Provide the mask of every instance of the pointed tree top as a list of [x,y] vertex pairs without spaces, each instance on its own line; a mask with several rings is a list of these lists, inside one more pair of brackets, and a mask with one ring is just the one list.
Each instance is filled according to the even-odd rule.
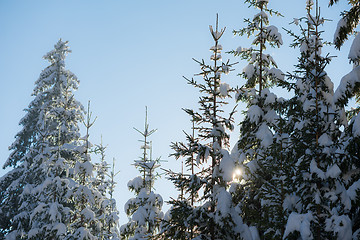
[[216,14],[216,28],[214,32],[212,25],[209,26],[210,30],[211,33],[215,41],[218,41],[220,39],[224,32],[226,28],[227,27],[225,27],[219,31],[218,28],[218,14]]
[[68,53],[71,53],[71,49],[70,51],[68,44],[68,41],[62,41],[61,37],[58,42],[54,45],[54,50],[51,51],[46,54],[43,58],[47,60],[52,63],[60,61],[63,61]]
[[143,137],[147,137],[151,135],[152,134],[158,130],[156,129],[149,130],[149,125],[147,119],[148,119],[147,116],[147,106],[145,107],[146,109],[145,122],[144,131],[141,131],[134,127],[135,130],[140,133]]

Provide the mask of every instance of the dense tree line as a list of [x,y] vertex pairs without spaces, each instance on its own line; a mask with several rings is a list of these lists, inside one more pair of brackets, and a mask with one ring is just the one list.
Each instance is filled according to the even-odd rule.
[[[226,28],[220,28],[217,17],[215,27],[210,26],[210,33],[214,43],[210,48],[210,62],[194,59],[201,69],[193,78],[185,78],[188,84],[199,90],[198,109],[184,109],[190,120],[191,132],[184,131],[186,142],[174,141],[171,145],[175,159],[181,159],[185,168],[180,172],[166,170],[167,177],[180,193],[168,201],[170,208],[164,215],[162,210],[163,202],[161,195],[155,192],[154,183],[157,178],[161,159],[151,157],[152,143],[149,138],[157,130],[148,127],[147,109],[144,130],[134,129],[143,137],[140,157],[133,164],[141,174],[128,182],[128,187],[136,196],[127,201],[125,208],[129,221],[120,227],[118,221],[118,212],[113,194],[116,183],[114,161],[111,169],[105,157],[106,148],[102,143],[93,145],[90,141],[91,128],[94,124],[89,103],[87,110],[75,99],[74,91],[80,86],[77,76],[65,68],[65,57],[71,52],[66,41],[59,40],[52,51],[43,56],[49,63],[35,83],[33,98],[20,122],[22,128],[9,148],[11,152],[4,165],[8,172],[0,178],[0,239],[99,239],[103,240],[112,239],[187,239],[202,240],[231,239],[337,239],[341,240],[360,239],[360,106],[347,110],[350,99],[355,98],[358,105],[360,85],[360,35],[354,32],[360,20],[358,1],[348,0],[351,10],[343,12],[334,35],[333,45],[339,49],[347,39],[355,35],[348,57],[353,69],[341,79],[340,84],[336,89],[326,71],[331,65],[332,57],[322,51],[328,42],[322,38],[322,27],[327,21],[320,13],[318,1],[307,0],[304,5],[305,17],[294,18],[293,23],[299,30],[284,30],[294,39],[290,46],[299,50],[294,72],[282,71],[269,53],[284,45],[279,28],[270,24],[271,17],[282,17],[281,13],[269,7],[269,0],[244,0],[248,7],[256,9],[256,16],[244,19],[245,27],[233,31],[235,36],[252,39],[252,45],[225,52],[248,63],[239,75],[239,85],[232,87],[223,80],[228,75],[239,65],[223,59],[224,51],[220,40]],[[244,117],[240,123],[234,122],[234,116],[237,112],[236,102],[245,102]],[[240,136],[235,146],[230,146],[231,131],[240,124]],[[291,94],[288,99],[275,95],[276,89],[285,89]],[[225,105],[234,105],[233,111],[227,112]],[[85,137],[80,135],[81,127],[86,131]],[[330,7],[339,1],[330,0]]]

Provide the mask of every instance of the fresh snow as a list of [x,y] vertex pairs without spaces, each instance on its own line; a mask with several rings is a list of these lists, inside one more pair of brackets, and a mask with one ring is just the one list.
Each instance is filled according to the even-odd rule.
[[[216,194],[217,200],[217,211],[221,217],[225,218],[227,215],[231,215],[230,214],[232,203],[232,198],[230,193],[223,188],[220,188],[219,192]],[[219,222],[221,222],[220,220]]]
[[278,32],[278,28],[275,26],[271,25],[266,28],[269,35],[269,38],[272,40],[278,41],[280,46],[281,44],[282,46],[283,42],[282,37],[280,33]]
[[348,58],[352,61],[356,63],[359,61],[360,57],[360,34],[357,34],[355,37],[355,38],[352,43],[348,56]]
[[228,90],[229,92],[230,88],[229,84],[225,83],[221,83],[220,86],[220,96],[222,97],[226,97],[228,94]]
[[309,212],[305,214],[299,214],[295,212],[292,212],[289,216],[287,224],[285,230],[283,238],[284,239],[291,233],[295,231],[299,232],[302,240],[312,240],[313,236],[310,229],[310,225],[314,218],[311,212]]
[[360,114],[357,114],[355,118],[354,119],[352,127],[352,132],[354,136],[355,137],[359,137],[360,135]]
[[257,124],[259,122],[260,118],[263,114],[263,112],[261,108],[257,105],[253,105],[249,107],[248,112],[247,114],[251,122],[253,122]]
[[334,214],[331,218],[326,220],[326,226],[325,230],[329,232],[333,232],[337,234],[337,239],[342,240],[352,240],[352,223],[349,217],[345,215],[338,216]]
[[337,27],[334,34],[333,42],[335,43],[340,36],[339,35],[341,28],[345,27],[347,23],[344,18],[340,18],[340,20],[338,22]]
[[337,164],[335,164],[329,168],[326,172],[325,176],[328,177],[333,178],[337,178],[341,173],[341,171]]
[[359,191],[360,189],[360,180],[357,181],[351,185],[347,191],[347,194],[351,200],[355,200],[357,196],[357,191]]
[[316,161],[313,158],[310,163],[310,173],[314,173],[320,178],[324,180],[325,178],[325,174],[322,170],[318,168]]
[[319,137],[318,142],[320,146],[329,146],[334,143],[332,142],[331,138],[327,135],[329,134],[325,133],[323,134]]
[[261,141],[261,145],[265,148],[267,148],[272,144],[273,140],[273,135],[266,123],[262,123],[259,128],[257,132],[256,133],[256,137]]
[[279,80],[282,80],[283,81],[285,77],[285,74],[279,69],[272,67],[272,68],[268,70],[267,74],[272,76]]
[[352,92],[355,87],[355,85],[360,83],[360,66],[356,66],[351,72],[347,74],[343,77],[342,78],[339,85],[334,94],[334,102],[336,103],[340,100],[345,98],[345,96],[351,92]]
[[221,150],[222,156],[223,156],[219,167],[223,177],[224,181],[229,182],[233,180],[233,177],[235,166],[234,160],[231,158],[229,152],[225,150]]
[[135,189],[135,190],[137,193],[140,189],[144,187],[143,184],[144,181],[142,177],[140,176],[139,176],[129,181],[127,185],[129,189]]
[[247,79],[251,79],[253,76],[255,72],[255,68],[254,65],[250,64],[248,64],[243,70],[243,72],[245,76]]

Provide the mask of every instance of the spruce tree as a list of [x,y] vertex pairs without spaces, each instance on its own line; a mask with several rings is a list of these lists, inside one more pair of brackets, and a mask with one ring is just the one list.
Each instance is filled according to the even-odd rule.
[[115,172],[115,159],[113,159],[113,162],[111,170],[109,176],[109,182],[108,195],[109,197],[108,201],[110,201],[106,205],[106,210],[105,218],[108,235],[107,234],[107,239],[117,240],[120,239],[120,233],[118,219],[119,221],[119,211],[117,210],[116,201],[114,198],[114,193],[116,184],[115,177],[119,172]]
[[164,214],[161,210],[163,203],[161,195],[154,193],[154,182],[158,175],[155,170],[160,166],[160,158],[156,159],[152,159],[151,149],[152,147],[149,138],[157,129],[150,130],[147,118],[147,108],[146,110],[145,124],[143,132],[135,128],[134,129],[144,137],[143,143],[145,144],[141,146],[143,153],[139,160],[134,160],[134,165],[140,172],[141,176],[136,177],[128,182],[128,188],[135,193],[136,197],[128,200],[124,207],[125,211],[129,218],[129,222],[121,226],[120,231],[120,235],[122,239],[137,240],[146,239],[150,239],[158,233],[159,231],[160,224]]
[[102,144],[96,145],[95,152],[96,154],[100,154],[100,162],[95,164],[96,172],[96,177],[93,182],[94,187],[101,193],[102,199],[101,207],[97,210],[96,214],[96,218],[99,219],[100,227],[98,238],[101,240],[113,240],[120,239],[120,236],[118,226],[119,213],[116,207],[116,201],[113,197],[114,190],[116,185],[115,177],[119,172],[115,172],[115,159],[113,159],[112,169],[109,173],[109,165],[105,159],[105,154],[106,146]]
[[269,8],[267,0],[248,0],[249,7],[257,8],[258,12],[252,19],[245,19],[246,26],[239,30],[234,30],[234,35],[253,37],[251,48],[239,48],[235,51],[230,52],[249,63],[240,75],[247,81],[237,91],[237,100],[247,103],[247,109],[244,120],[240,124],[240,137],[234,150],[240,168],[244,168],[242,179],[242,183],[233,186],[234,195],[242,209],[245,223],[257,228],[262,239],[280,239],[284,230],[284,225],[286,214],[283,210],[283,205],[289,188],[288,179],[291,174],[291,165],[286,160],[286,155],[283,149],[287,146],[286,123],[284,112],[286,101],[282,98],[278,98],[269,88],[274,87],[289,87],[284,80],[284,75],[271,55],[266,53],[267,47],[278,48],[283,44],[281,35],[277,27],[270,25],[269,15],[281,16],[281,14]]
[[[358,108],[356,109],[349,110],[346,114],[350,120],[349,121],[345,120],[345,127],[340,139],[340,145],[338,151],[342,156],[339,166],[343,174],[342,175],[345,182],[342,190],[341,199],[344,205],[344,211],[351,221],[346,222],[349,225],[346,230],[352,233],[354,239],[360,239],[360,162],[360,139],[359,130],[360,128],[358,124],[360,119]],[[354,80],[359,81],[360,78],[356,77],[352,72],[343,77],[340,85],[335,94],[335,96],[339,93],[343,83],[348,83]],[[335,98],[335,103],[339,104],[339,108],[345,108],[340,102],[337,102]],[[351,95],[353,96],[356,92],[352,90]],[[336,225],[339,225],[341,221],[337,221]],[[350,88],[351,84],[347,84]],[[359,85],[359,82],[355,85]]]
[[162,222],[160,236],[161,239],[192,239],[197,235],[197,231],[195,221],[196,217],[193,213],[195,207],[200,200],[199,190],[201,189],[203,184],[198,174],[199,169],[195,157],[196,150],[199,139],[195,137],[195,122],[192,118],[192,133],[190,134],[184,132],[186,137],[187,143],[178,142],[172,143],[171,148],[176,152],[170,155],[175,157],[176,159],[185,159],[185,173],[183,168],[184,164],[182,160],[182,170],[179,174],[171,170],[167,170],[168,179],[172,181],[176,188],[180,193],[177,199],[171,199],[169,203],[171,207],[165,216]]
[[80,103],[75,99],[73,91],[77,89],[79,82],[76,76],[65,68],[65,58],[70,51],[67,43],[60,40],[55,44],[55,48],[43,57],[50,62],[49,66],[43,70],[36,84],[33,95],[35,97],[27,109],[27,113],[20,123],[24,127],[16,136],[16,141],[10,146],[12,152],[4,167],[14,167],[1,180],[1,186],[7,189],[1,188],[1,212],[7,212],[6,224],[1,227],[6,234],[5,239],[94,239],[96,219],[88,219],[93,213],[88,206],[99,207],[100,194],[89,186],[85,186],[88,182],[93,172],[93,167],[90,157],[90,144],[88,140],[88,131],[91,125],[89,121],[85,122],[87,130],[87,134],[84,138],[80,138],[79,122],[83,121],[84,109]]
[[[32,227],[33,222],[27,220],[34,218],[33,213],[29,210],[34,210],[39,205],[34,195],[41,193],[38,188],[48,177],[52,170],[56,172],[56,168],[60,171],[51,176],[59,183],[58,188],[68,188],[69,181],[62,181],[62,177],[66,174],[67,162],[63,160],[68,151],[59,143],[69,143],[79,138],[79,131],[78,122],[82,120],[83,108],[74,98],[73,91],[77,89],[79,82],[74,74],[65,69],[65,57],[70,51],[66,42],[59,40],[54,49],[43,57],[50,62],[50,66],[44,69],[35,83],[35,88],[33,93],[34,99],[26,110],[26,115],[19,123],[24,127],[16,136],[15,141],[10,147],[11,153],[3,168],[14,167],[1,180],[1,212],[7,213],[0,230],[5,233],[12,232],[7,235],[8,240],[27,236]],[[68,211],[67,205],[57,206],[64,215],[60,216],[63,222],[67,221]],[[59,191],[59,195],[65,195],[67,191]],[[60,220],[56,217],[49,220],[55,222]],[[63,234],[62,227],[57,233]],[[49,164],[54,166],[49,172]]]
[[[334,96],[334,102],[338,108],[343,110],[341,116],[341,122],[344,127],[344,130],[341,137],[341,147],[339,151],[344,155],[340,168],[344,173],[344,178],[346,182],[346,192],[342,197],[347,206],[352,224],[353,239],[360,238],[360,176],[359,172],[360,164],[359,156],[360,158],[359,145],[360,147],[359,129],[359,114],[360,108],[359,104],[360,98],[360,69],[359,65],[360,61],[360,47],[359,43],[360,39],[360,35],[357,34],[350,48],[348,56],[349,62],[353,65],[353,69],[349,73],[342,77],[340,84],[336,90]],[[344,108],[348,107],[350,99],[355,98],[356,105],[347,111],[345,113]],[[352,9],[348,14],[354,10]]]
[[[293,46],[300,47],[300,56],[295,72],[291,76],[295,81],[295,95],[292,100],[294,104],[289,115],[289,121],[293,122],[294,127],[290,135],[292,147],[292,156],[296,161],[295,190],[294,195],[299,198],[299,207],[290,214],[284,235],[285,239],[331,239],[351,239],[351,220],[349,216],[348,204],[346,200],[346,186],[344,178],[346,172],[342,171],[344,156],[342,152],[342,143],[339,139],[341,133],[342,115],[343,109],[334,106],[334,97],[333,84],[326,72],[325,68],[329,65],[331,58],[328,54],[323,56],[321,51],[324,45],[321,33],[320,26],[326,21],[320,15],[317,1],[313,11],[313,1],[309,0],[306,7],[307,11],[307,16],[298,20],[305,21],[307,27],[301,27],[301,35],[297,35],[290,32],[295,38]],[[311,14],[315,10],[315,16]]]
[[[348,226],[346,230],[350,232],[351,228],[352,230],[353,239],[360,239],[360,170],[360,159],[359,161],[360,153],[360,144],[359,127],[358,123],[360,119],[359,118],[359,112],[357,112],[355,116],[354,114],[350,119],[348,126],[346,126],[344,131],[340,139],[342,144],[341,143],[339,151],[343,157],[341,162],[339,166],[343,173],[343,177],[345,182],[345,186],[342,190],[341,199],[344,205],[344,211],[351,221],[346,222],[351,226]],[[338,220],[337,226],[340,222]]]
[[[334,35],[334,39],[333,41],[337,49],[340,49],[341,47],[344,43],[349,37],[350,36],[354,34],[355,30],[359,23],[360,19],[360,5],[358,1],[356,0],[348,0],[348,4],[352,7],[349,11],[343,11],[341,14],[341,18],[338,23],[337,28]],[[328,5],[332,6],[340,0],[330,0]]]
[[210,25],[210,32],[214,41],[214,46],[210,47],[212,64],[207,64],[204,60],[200,61],[195,60],[200,66],[201,72],[195,75],[201,76],[201,80],[187,79],[188,84],[198,89],[201,94],[199,101],[199,110],[184,109],[195,124],[198,137],[186,134],[187,143],[176,142],[171,147],[176,151],[173,155],[177,158],[186,158],[186,166],[192,170],[195,163],[201,169],[198,173],[193,172],[188,175],[172,175],[171,179],[178,188],[185,187],[184,192],[189,194],[189,198],[171,201],[173,205],[170,214],[170,232],[167,228],[163,231],[167,239],[179,239],[183,238],[196,239],[252,239],[251,232],[242,221],[240,209],[233,204],[232,196],[228,190],[233,178],[233,173],[235,166],[234,160],[229,153],[229,135],[228,130],[233,130],[233,116],[235,108],[225,117],[223,106],[228,104],[227,99],[234,90],[226,83],[221,81],[221,75],[229,73],[233,65],[227,61],[222,63],[221,58],[222,47],[218,42],[226,29],[218,30],[218,19],[214,30]]
[[91,159],[92,145],[89,140],[90,129],[93,125],[95,121],[91,121],[90,102],[89,102],[88,107],[87,116],[83,123],[86,129],[86,135],[80,139],[80,146],[76,148],[78,155],[73,155],[70,164],[71,170],[69,173],[70,181],[73,181],[72,194],[68,195],[71,206],[71,218],[68,233],[65,239],[74,240],[72,239],[91,240],[96,239],[99,234],[99,227],[101,224],[96,216],[96,212],[100,209],[103,198],[100,192],[93,186],[95,169]]

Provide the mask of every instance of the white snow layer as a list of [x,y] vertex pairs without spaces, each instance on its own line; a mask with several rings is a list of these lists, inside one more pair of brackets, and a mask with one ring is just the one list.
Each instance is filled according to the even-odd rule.
[[300,198],[294,194],[289,194],[291,195],[286,195],[286,196],[283,203],[283,208],[284,210],[288,210],[290,212],[301,209]]
[[234,161],[227,150],[221,150],[222,156],[223,156],[219,167],[222,173],[222,174],[224,181],[228,182],[232,181],[235,167]]
[[262,90],[261,95],[261,96],[266,98],[264,104],[271,104],[275,103],[277,97],[274,93],[270,92],[271,91],[267,88],[266,88]]
[[318,168],[316,161],[313,158],[310,164],[310,172],[313,173],[317,174],[319,178],[324,179],[325,179],[325,174],[322,170]]
[[247,112],[249,118],[251,122],[253,122],[257,124],[259,122],[260,118],[263,114],[263,113],[262,109],[258,106],[257,105],[253,105],[249,107],[248,112],[248,114]]
[[292,212],[289,217],[287,223],[283,239],[284,239],[291,233],[295,231],[297,231],[300,233],[301,237],[302,240],[312,240],[313,236],[310,229],[310,223],[313,219],[313,216],[311,212],[309,212],[305,214],[299,214],[295,212]]
[[257,228],[254,226],[250,226],[249,228],[252,238],[252,240],[260,240],[260,238]]
[[355,200],[357,196],[357,192],[360,188],[360,180],[357,181],[351,185],[347,191],[347,195],[348,195],[350,199]]
[[342,17],[338,22],[336,30],[334,34],[334,38],[333,41],[335,43],[337,38],[339,38],[339,33],[341,28],[346,26],[346,22]]
[[83,216],[85,220],[89,222],[94,220],[95,218],[95,214],[92,210],[87,207],[85,208],[81,211],[81,215]]
[[334,164],[334,165],[330,167],[327,171],[325,175],[327,176],[325,177],[336,178],[341,174],[341,171],[337,164]]
[[357,34],[355,38],[352,43],[348,56],[349,59],[355,62],[359,60],[360,58],[360,34]]
[[352,130],[354,137],[356,137],[360,136],[360,114],[357,114],[353,123]]
[[279,45],[282,45],[283,43],[281,34],[278,32],[278,28],[275,26],[271,25],[267,27],[267,30],[270,38],[276,41],[278,41]]
[[272,76],[277,79],[281,80],[285,80],[284,79],[285,74],[279,69],[273,67],[273,68],[270,69],[267,73],[267,74]]
[[356,66],[351,72],[347,74],[343,77],[342,78],[340,83],[334,94],[334,101],[335,103],[339,101],[340,99],[344,98],[346,93],[349,92],[353,91],[352,90],[355,86],[355,84],[360,82],[360,66]]
[[248,64],[243,70],[243,72],[245,76],[247,79],[251,79],[253,76],[255,72],[255,68],[254,65],[250,64]]
[[273,140],[273,136],[270,130],[266,124],[267,123],[262,123],[257,132],[256,133],[256,137],[261,141],[261,145],[265,148],[267,148],[272,144]]
[[230,193],[225,190],[225,188],[221,188],[220,192],[217,195],[217,203],[218,201],[217,208],[217,212],[219,212],[219,215],[225,218],[226,216],[230,215],[230,211],[232,204],[232,198]]
[[230,88],[229,84],[225,83],[221,83],[220,86],[220,96],[225,97],[228,95],[228,90],[229,92]]
[[139,191],[142,187],[143,189],[143,182],[144,182],[141,176],[139,176],[129,181],[127,185],[129,189],[134,189],[135,191]]
[[351,240],[352,238],[352,225],[351,221],[349,217],[345,215],[338,216],[334,214],[331,218],[326,220],[326,226],[325,230],[329,232],[333,232],[337,234],[337,239],[342,240]]
[[328,135],[328,134],[325,133],[323,134],[319,137],[318,142],[320,146],[329,146],[334,143],[332,142],[331,138]]
[[51,203],[49,208],[49,212],[50,218],[49,218],[51,222],[55,222],[55,221],[59,220],[60,223],[61,221],[61,215],[58,209],[58,203]]

